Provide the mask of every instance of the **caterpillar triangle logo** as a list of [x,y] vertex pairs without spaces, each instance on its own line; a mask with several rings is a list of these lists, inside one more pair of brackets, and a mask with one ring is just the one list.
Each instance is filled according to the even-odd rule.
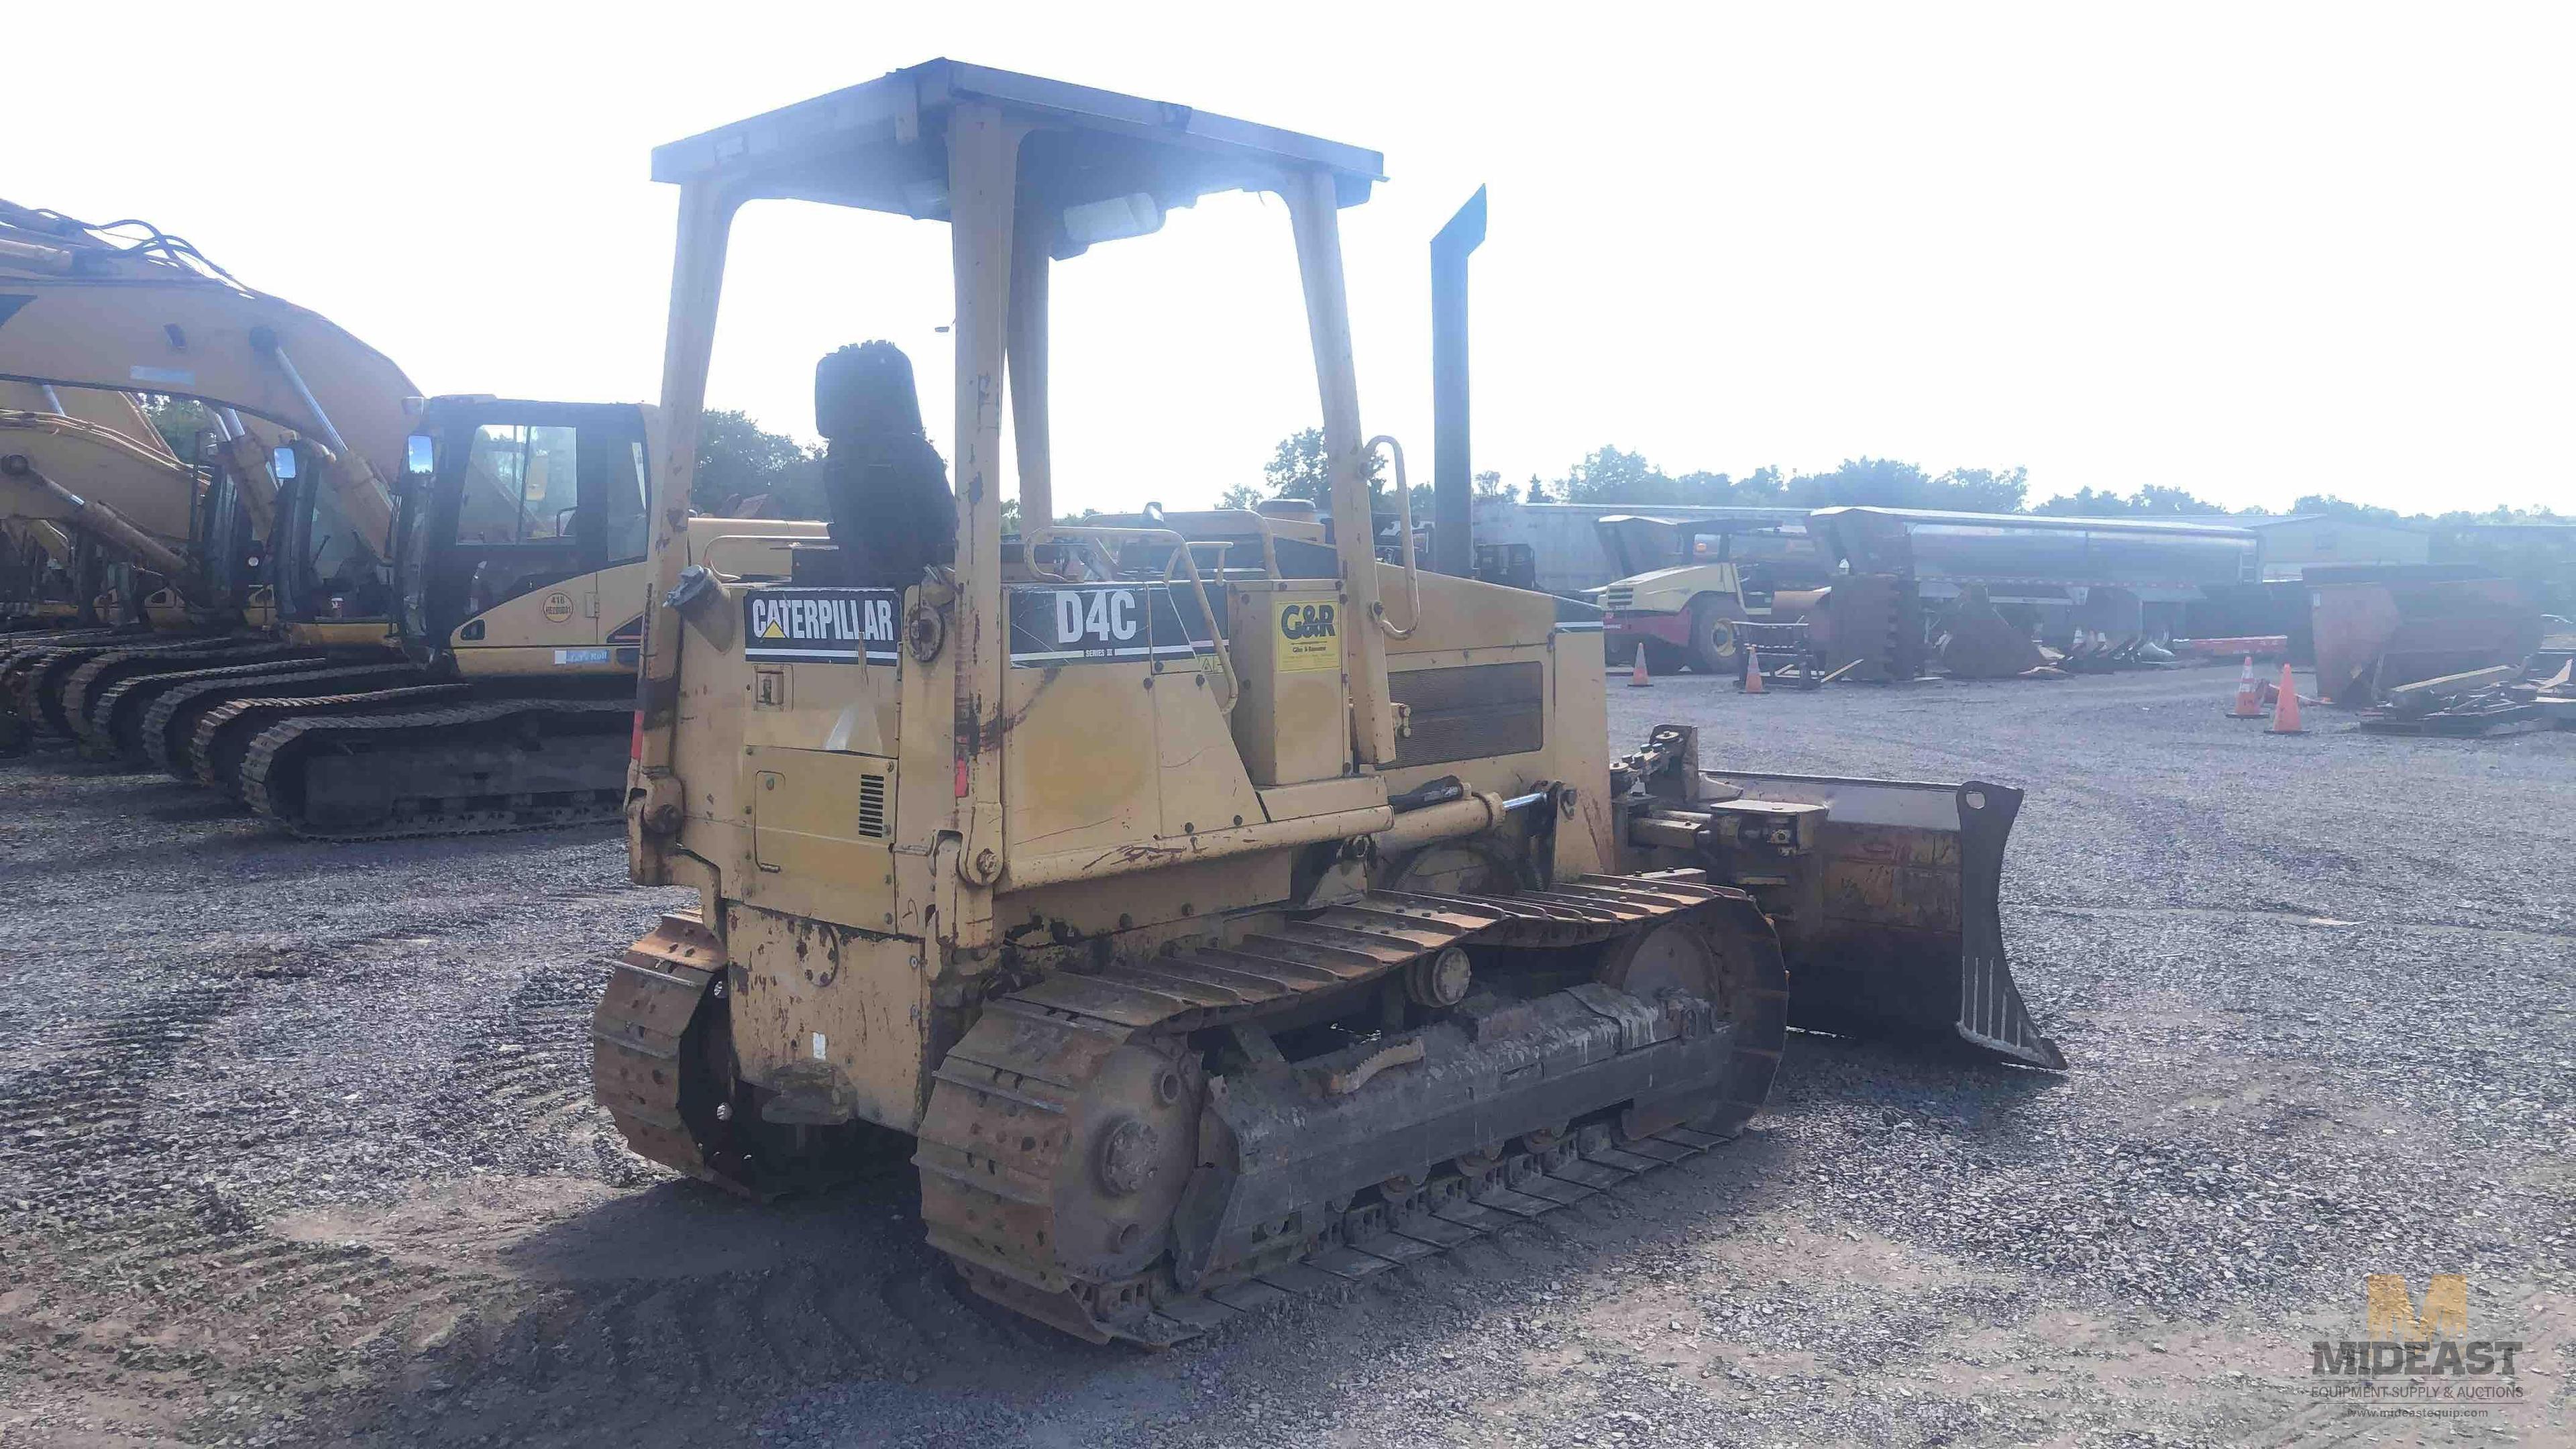
[[777,619],[773,616],[759,637],[771,639],[783,639],[787,636]]

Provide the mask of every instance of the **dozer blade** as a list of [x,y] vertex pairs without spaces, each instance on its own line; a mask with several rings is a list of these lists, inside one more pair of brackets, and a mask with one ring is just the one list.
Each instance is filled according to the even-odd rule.
[[1789,1024],[1798,1028],[1855,1036],[1961,1040],[1993,1056],[2057,1071],[2066,1064],[2055,1044],[2036,1031],[2008,966],[2001,930],[1998,899],[2004,847],[2023,796],[2018,789],[1976,781],[1946,784],[1707,771],[1703,778],[1741,788],[1747,799],[1822,805],[1828,811],[1814,846],[1822,864],[1819,887],[1776,918],[1789,974]]

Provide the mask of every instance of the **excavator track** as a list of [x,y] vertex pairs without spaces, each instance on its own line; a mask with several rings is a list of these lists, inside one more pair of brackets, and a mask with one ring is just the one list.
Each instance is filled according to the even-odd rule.
[[348,669],[404,669],[400,665],[338,666],[304,657],[195,671],[171,676],[143,676],[125,682],[143,692],[143,699],[121,698],[112,705],[103,698],[100,709],[113,709],[128,717],[109,720],[120,744],[137,749],[153,766],[183,781],[196,779],[188,759],[188,742],[200,712],[234,692],[266,692],[276,685],[291,688],[315,675],[334,676]]
[[47,629],[25,629],[0,632],[0,667],[21,650],[107,642],[139,637],[135,631],[117,626],[93,626],[77,628]]
[[186,670],[129,674],[97,692],[76,724],[84,740],[100,750],[112,749],[122,758],[147,760],[164,769],[168,767],[150,747],[143,732],[154,717],[153,708],[173,690],[189,689],[193,699],[197,685],[213,689],[250,687],[309,669],[314,662],[307,656],[298,654],[277,658]]
[[[1775,936],[1748,896],[1675,875],[1584,878],[1509,897],[1378,891],[1243,939],[1086,974],[1061,973],[993,1000],[937,1069],[916,1152],[928,1237],[984,1296],[1083,1338],[1167,1345],[1304,1292],[1361,1279],[1588,1197],[1730,1139],[1762,1104],[1779,1058],[1787,990]],[[773,1192],[778,1179],[744,1129],[758,1107],[730,1078],[721,947],[693,918],[671,917],[619,962],[594,1024],[596,1092],[637,1152],[739,1192]],[[1545,961],[1557,989],[1522,998],[1470,997],[1437,1025],[1290,1062],[1278,1056],[1211,1079],[1199,1067],[1207,1034],[1257,1030],[1338,997],[1346,1009],[1418,978],[1456,948],[1493,963]],[[1708,941],[1728,973],[1715,1001],[1651,988],[1641,952],[1670,928]],[[1406,1165],[1353,1185],[1353,1166],[1382,1159]],[[1214,1141],[1230,1145],[1232,1169],[1199,1162]]]
[[[185,746],[173,756],[172,771],[240,799],[243,795],[242,773],[251,744],[269,729],[291,720],[406,710],[470,694],[472,686],[462,682],[397,683],[403,679],[421,680],[420,672],[406,665],[386,665],[365,669],[318,672],[307,680],[316,693],[259,694],[213,701],[164,727],[163,740],[185,736]],[[391,686],[324,693],[331,682],[357,683],[371,679]]]
[[64,650],[39,665],[32,683],[32,696],[50,731],[81,740],[80,724],[91,694],[132,673],[180,671],[294,656],[295,646],[244,639],[203,638],[193,640],[100,651]]
[[[107,650],[153,652],[202,644],[203,640],[167,641],[129,632],[119,637],[29,645],[0,651],[0,695],[27,728],[69,735],[67,720],[57,729],[60,681],[82,663]],[[52,696],[52,709],[47,708],[48,695]]]
[[147,637],[131,630],[108,628],[54,631],[25,631],[0,634],[0,671],[23,666],[22,661],[48,650],[71,647],[114,645],[120,642],[134,642]]
[[254,810],[304,838],[354,840],[498,832],[613,820],[622,816],[631,701],[531,698],[478,701],[391,714],[299,716],[273,725],[255,738],[246,750],[240,776],[243,798]]

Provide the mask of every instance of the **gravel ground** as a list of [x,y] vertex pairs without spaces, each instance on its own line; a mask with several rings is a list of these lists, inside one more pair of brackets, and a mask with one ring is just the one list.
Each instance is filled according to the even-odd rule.
[[[1702,723],[1711,766],[2008,782],[2030,790],[2007,864],[2005,930],[2034,1015],[2071,1059],[2063,1077],[1815,1036],[1794,1039],[1771,1107],[1740,1142],[1622,1191],[1165,1355],[1075,1344],[962,1297],[923,1244],[901,1155],[850,1190],[766,1209],[734,1203],[628,1156],[587,1097],[586,1018],[610,957],[676,898],[628,887],[610,830],[347,848],[288,843],[166,780],[98,772],[53,751],[0,768],[0,1443],[252,1442],[1052,1445],[2576,1443],[2576,1133],[2576,868],[2569,849],[2576,733],[2466,742],[2365,737],[2324,711],[2300,739],[2221,718],[2233,671],[1745,696],[1688,675],[1612,696],[1614,742],[1665,719]],[[2309,1341],[2361,1337],[2365,1274],[2466,1274],[2472,1336],[2522,1340],[2515,1402],[2470,1417],[2411,1416],[2315,1396]]]

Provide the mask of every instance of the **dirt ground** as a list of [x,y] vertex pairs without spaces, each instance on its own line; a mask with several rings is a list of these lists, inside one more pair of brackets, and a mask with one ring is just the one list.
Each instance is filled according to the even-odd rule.
[[[629,887],[611,830],[341,848],[287,842],[166,779],[101,771],[49,750],[0,769],[0,1443],[865,1444],[1027,1445],[2576,1443],[2576,733],[2471,741],[2370,738],[2323,711],[2297,739],[2221,718],[2234,670],[2187,672],[1749,697],[1689,675],[1612,693],[1614,742],[1668,719],[1705,725],[1708,765],[2004,783],[2029,790],[2006,870],[2005,932],[2034,1015],[2071,1061],[2062,1076],[1808,1035],[1794,1038],[1772,1105],[1740,1142],[1601,1198],[1165,1354],[1085,1346],[983,1308],[926,1249],[900,1154],[852,1189],[766,1208],[737,1203],[630,1157],[588,1097],[586,1023],[609,959],[676,897]],[[2470,1337],[2520,1342],[2514,1374],[2452,1382],[2509,1397],[2447,1404],[2313,1376],[2311,1342],[2362,1338],[2366,1275],[2466,1276]]]

